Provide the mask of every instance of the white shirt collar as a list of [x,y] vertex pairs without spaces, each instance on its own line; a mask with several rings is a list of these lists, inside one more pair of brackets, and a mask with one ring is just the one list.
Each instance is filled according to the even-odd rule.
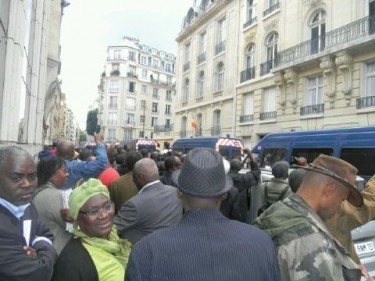
[[144,186],[143,187],[139,192],[138,194],[139,194],[146,190],[147,188],[148,187],[156,183],[160,182],[160,180],[156,180],[156,181],[151,182],[147,184]]
[[7,201],[2,198],[0,198],[0,205],[1,205],[11,212],[11,213],[19,219],[24,215],[24,212],[26,208],[31,204],[29,203],[28,203],[24,205],[17,206]]

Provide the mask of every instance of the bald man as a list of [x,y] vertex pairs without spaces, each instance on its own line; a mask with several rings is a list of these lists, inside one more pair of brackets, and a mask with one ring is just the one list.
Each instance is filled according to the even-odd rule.
[[177,195],[177,189],[172,186],[162,184],[159,180],[159,175],[157,167],[154,161],[148,158],[144,158],[136,162],[133,169],[133,179],[139,191],[139,193],[124,203],[118,213],[115,217],[114,222],[121,237],[127,239],[133,244],[154,231],[160,229],[175,225],[182,219],[182,204]]
[[106,148],[102,143],[103,139],[103,134],[95,134],[96,150],[95,160],[91,161],[78,161],[73,159],[75,153],[74,144],[69,141],[63,141],[58,143],[56,151],[56,155],[61,157],[65,159],[66,164],[68,168],[69,178],[68,182],[65,188],[74,188],[77,182],[81,179],[85,181],[90,178],[96,178],[103,171],[109,166]]

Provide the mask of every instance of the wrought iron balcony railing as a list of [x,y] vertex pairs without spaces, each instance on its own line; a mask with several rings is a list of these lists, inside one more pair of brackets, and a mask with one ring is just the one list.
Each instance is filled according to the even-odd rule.
[[197,63],[199,64],[205,61],[206,61],[206,52],[202,52],[204,53],[199,54],[197,58]]
[[288,64],[293,63],[298,60],[305,61],[308,56],[332,49],[349,42],[359,39],[375,33],[375,17],[366,17],[341,27],[328,32],[323,36],[309,40],[279,52],[277,56],[276,68]]
[[215,127],[211,127],[211,135],[220,135],[221,133],[221,126],[213,126]]
[[260,113],[260,120],[263,120],[276,119],[277,113],[277,111],[274,111],[270,112],[266,112]]
[[155,125],[154,128],[154,132],[156,133],[169,132],[173,131],[173,124],[167,124],[163,125]]
[[240,77],[240,81],[241,83],[248,80],[256,78],[255,77],[255,73],[256,67],[254,67],[256,66],[252,67],[241,72]]
[[257,21],[257,17],[253,17],[255,18],[249,19],[244,25],[243,23],[243,27],[244,29],[252,25]]
[[269,60],[265,62],[260,65],[260,74],[261,76],[271,72],[271,69],[274,68],[277,64],[277,59],[271,59],[273,60]]
[[276,3],[264,11],[263,14],[264,17],[276,10],[280,8],[280,3],[278,2]]
[[250,122],[253,121],[253,115],[243,115],[241,116],[240,117],[240,123],[246,122]]
[[302,116],[311,114],[315,114],[324,113],[324,104],[315,104],[317,105],[313,105],[302,107],[300,109],[300,115]]
[[356,101],[356,108],[359,109],[370,107],[371,107],[375,106],[375,96],[367,96],[369,97],[358,98]]

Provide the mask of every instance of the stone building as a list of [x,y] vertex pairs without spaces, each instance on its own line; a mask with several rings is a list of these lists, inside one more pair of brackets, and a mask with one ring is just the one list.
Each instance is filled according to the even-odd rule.
[[60,69],[60,31],[63,8],[69,4],[64,0],[59,1],[43,0],[2,0],[0,4],[0,136],[0,143],[4,145],[13,144],[19,144],[33,154],[40,150],[42,146],[48,139],[48,125],[53,109],[60,104],[61,94],[60,83],[57,79]]
[[175,55],[141,44],[137,38],[124,37],[122,42],[116,45],[109,46],[107,50],[107,60],[99,87],[99,121],[107,141],[117,141],[147,137],[157,139],[161,143],[166,140],[172,141],[174,107],[173,103],[175,87],[175,66],[176,60]]
[[[175,131],[176,138],[183,135],[186,127],[187,135],[193,134],[198,135],[231,134],[242,139],[245,146],[255,145],[265,134],[274,132],[375,125],[375,0],[369,0],[235,0],[218,0],[216,1],[201,1],[188,11],[183,28],[176,40],[179,44],[177,82],[176,124],[181,124]],[[219,54],[215,56],[220,30],[220,18],[225,19],[224,24],[226,31],[225,49],[222,60]],[[215,82],[220,72],[220,59],[225,67],[222,92],[215,92]],[[200,52],[199,46],[204,46],[207,50],[205,62],[201,70],[198,61]],[[187,122],[193,117],[197,119],[202,129],[193,131]],[[207,28],[206,44],[198,43]],[[204,81],[205,87],[202,95],[200,91],[199,81]],[[221,120],[215,123],[217,119],[215,112],[220,112]],[[220,131],[210,131],[217,126],[222,126]],[[207,74],[205,79],[200,79],[200,73]]]

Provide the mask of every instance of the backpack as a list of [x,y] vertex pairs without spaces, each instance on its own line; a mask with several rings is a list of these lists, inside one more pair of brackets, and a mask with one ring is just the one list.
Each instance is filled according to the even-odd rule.
[[[265,185],[265,202],[258,210],[258,216],[259,216],[265,211],[273,204],[271,203],[266,199],[268,199],[267,182]],[[284,199],[285,196],[289,187],[290,186],[286,186],[282,191],[280,195],[277,199],[276,202],[281,200]]]

